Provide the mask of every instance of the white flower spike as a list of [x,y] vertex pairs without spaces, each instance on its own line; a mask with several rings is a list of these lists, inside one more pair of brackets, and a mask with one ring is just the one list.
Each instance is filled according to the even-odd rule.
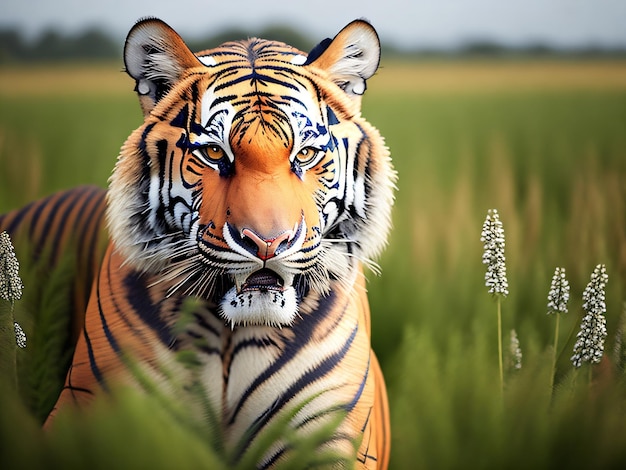
[[586,314],[582,320],[580,330],[578,334],[571,359],[574,366],[578,369],[585,362],[592,364],[596,364],[600,362],[604,351],[604,344],[607,334],[605,312],[606,314],[605,293],[605,287],[608,280],[605,265],[601,264],[596,266],[586,287],[583,294],[583,308]]
[[515,329],[512,329],[510,333],[510,349],[511,365],[513,369],[518,370],[522,368],[522,353],[521,349],[520,342]]
[[27,337],[20,325],[16,322],[14,322],[14,332],[15,330],[16,343],[18,347],[23,349],[26,348]]
[[487,270],[485,276],[485,282],[486,286],[492,294],[504,297],[508,295],[508,286],[504,251],[505,245],[505,237],[503,228],[496,209],[490,209],[488,213],[482,229],[480,240],[484,243],[484,252],[482,260],[483,264],[487,265]]
[[567,304],[569,300],[570,292],[570,287],[566,277],[564,268],[557,267],[553,276],[548,297],[548,302],[547,306],[549,314],[568,313]]
[[15,255],[14,249],[7,231],[0,232],[0,298],[12,302],[21,298],[22,294],[23,286],[19,273],[19,263]]

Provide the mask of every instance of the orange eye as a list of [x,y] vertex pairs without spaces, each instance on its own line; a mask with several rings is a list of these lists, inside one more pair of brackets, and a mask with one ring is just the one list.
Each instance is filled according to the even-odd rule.
[[206,158],[209,162],[216,162],[221,160],[225,155],[224,150],[220,146],[216,145],[210,145],[203,148],[203,153]]
[[305,147],[299,151],[295,158],[296,158],[301,166],[305,167],[314,163],[317,158],[322,155],[322,150],[311,147]]
[[199,165],[207,166],[219,172],[220,176],[226,177],[231,175],[233,171],[233,164],[229,159],[224,149],[218,144],[208,144],[206,145],[197,145],[195,149],[192,150],[193,155],[195,156]]

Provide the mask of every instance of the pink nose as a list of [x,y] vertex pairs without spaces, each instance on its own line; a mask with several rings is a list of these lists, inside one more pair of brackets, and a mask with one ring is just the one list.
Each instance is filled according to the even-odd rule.
[[276,256],[276,252],[282,242],[289,241],[294,237],[294,230],[288,230],[283,232],[275,238],[266,239],[261,237],[256,233],[250,229],[244,228],[242,231],[242,235],[253,241],[258,248],[257,255],[261,260],[266,261]]

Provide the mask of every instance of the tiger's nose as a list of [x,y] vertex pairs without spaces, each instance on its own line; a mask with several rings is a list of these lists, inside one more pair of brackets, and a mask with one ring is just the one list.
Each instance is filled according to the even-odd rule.
[[244,250],[248,253],[255,255],[264,262],[275,257],[293,245],[294,239],[298,231],[298,224],[291,230],[287,230],[280,232],[277,236],[269,238],[263,236],[254,230],[249,228],[243,228],[240,232],[231,223],[226,223],[227,236],[226,238],[229,245],[237,251]]
[[302,245],[306,236],[306,225],[302,216],[301,221],[295,223],[292,229],[274,231],[277,235],[269,237],[262,235],[259,231],[252,228],[244,226],[240,228],[233,224],[226,222],[224,226],[223,232],[225,240],[231,249],[245,256],[253,255],[264,263],[284,253],[298,250]]
[[287,230],[283,232],[276,237],[272,238],[264,238],[251,229],[245,228],[241,232],[243,241],[248,243],[250,245],[256,246],[256,254],[261,260],[266,261],[276,256],[280,252],[281,248],[285,248],[293,238],[294,234],[294,230]]

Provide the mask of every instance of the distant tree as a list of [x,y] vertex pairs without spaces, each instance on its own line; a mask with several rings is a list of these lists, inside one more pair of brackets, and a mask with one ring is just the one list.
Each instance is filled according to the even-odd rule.
[[0,30],[0,63],[12,61],[17,57],[23,56],[25,47],[22,37],[17,29],[11,28],[13,29],[4,29]]
[[[114,38],[99,27],[90,27],[77,34],[68,35],[52,28],[46,30],[34,40],[26,40],[19,28],[0,28],[0,63],[40,61],[102,60],[120,58],[124,41]],[[626,57],[625,47],[608,48],[591,44],[586,47],[567,49],[551,47],[542,43],[531,43],[520,46],[504,45],[496,41],[478,38],[466,41],[457,48],[419,48],[399,47],[383,40],[383,58],[398,58],[457,57],[467,56],[480,57],[523,56],[542,57],[564,56],[573,57],[604,57],[609,56]],[[207,36],[194,39],[184,35],[185,39],[191,50],[197,52],[215,47],[227,41],[256,37],[284,42],[306,52],[310,51],[317,42],[324,38],[318,37],[315,42],[295,27],[275,24],[255,30],[238,28],[208,32]]]
[[[266,39],[270,39],[280,41],[290,45],[305,52],[309,52],[316,43],[311,41],[310,37],[303,35],[296,30],[290,27],[278,25],[274,25],[264,28],[259,32],[258,36]],[[325,38],[319,38],[320,40]]]
[[239,40],[254,37],[271,40],[281,41],[305,52],[307,52],[312,48],[314,44],[309,37],[302,34],[288,26],[273,25],[254,31],[254,30],[238,28],[231,28],[217,32],[209,36],[199,39],[186,40],[191,50],[197,52],[204,50],[213,48],[225,42]]
[[67,58],[68,52],[68,39],[55,29],[49,29],[44,31],[29,49],[25,58],[37,60],[52,61]]
[[489,40],[476,40],[472,41],[468,41],[465,45],[463,45],[460,50],[461,54],[465,55],[486,56],[491,56],[503,54],[507,51],[507,48],[501,44],[497,42]]
[[88,59],[96,59],[117,57],[121,57],[121,45],[112,40],[110,36],[100,29],[94,28],[85,31],[71,40],[71,51],[73,56],[77,58]]
[[192,51],[197,52],[213,48],[225,42],[237,40],[244,38],[249,37],[249,31],[237,28],[228,29],[213,33],[198,39],[186,39],[186,43]]

